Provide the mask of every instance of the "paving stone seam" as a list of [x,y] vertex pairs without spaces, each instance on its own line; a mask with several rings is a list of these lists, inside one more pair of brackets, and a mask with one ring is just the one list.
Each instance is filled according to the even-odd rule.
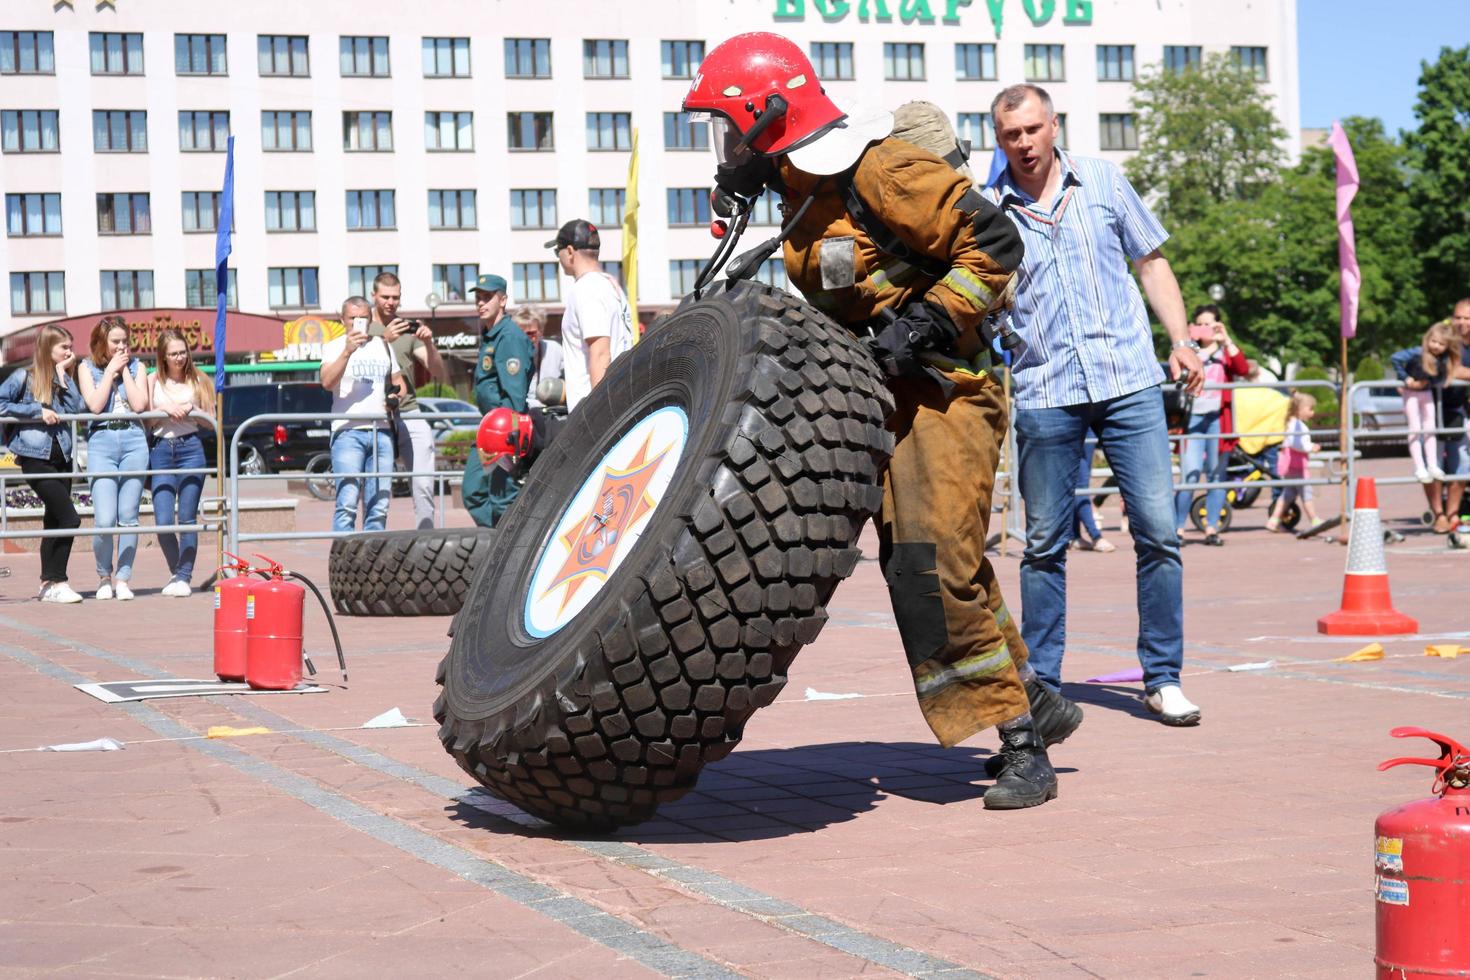
[[[994,978],[858,929],[771,896],[714,873],[664,857],[630,843],[558,837],[562,844],[667,881],[721,906],[877,965],[914,978],[940,977],[990,980]],[[544,830],[548,824],[514,809],[479,789],[465,787],[342,738],[319,732],[290,732],[282,735],[309,744],[454,801],[469,804],[492,818],[520,828]],[[152,665],[1,616],[0,623],[147,676],[167,676]],[[207,699],[259,724],[288,728],[299,727],[295,721],[239,699],[212,697]],[[77,675],[71,683],[84,683],[88,679]]]
[[[184,739],[184,747],[213,758],[324,813],[331,818],[407,854],[505,897],[667,977],[734,980],[741,974],[653,934],[587,902],[440,839],[405,822],[380,814],[311,780],[222,742],[197,740],[198,733],[143,702],[116,705],[139,724],[163,737]],[[0,653],[48,677],[73,685],[88,682],[87,677],[16,647],[0,643]]]

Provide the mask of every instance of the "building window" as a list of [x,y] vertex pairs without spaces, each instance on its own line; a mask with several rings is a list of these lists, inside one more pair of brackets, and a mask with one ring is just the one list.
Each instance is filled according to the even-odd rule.
[[671,297],[678,298],[692,292],[703,263],[698,259],[676,259],[670,261],[670,283]]
[[1135,77],[1135,49],[1133,45],[1098,45],[1096,49],[1097,55],[1097,76],[1099,81],[1133,81]]
[[151,234],[151,211],[149,193],[97,193],[96,198],[97,228],[100,235],[138,235]]
[[1065,70],[1062,44],[1025,44],[1024,49],[1025,73],[1026,80],[1034,82],[1045,81],[1065,81]]
[[765,261],[758,269],[754,277],[758,281],[776,288],[784,289],[788,288],[788,278],[784,258],[773,258]]
[[259,75],[264,76],[285,76],[306,77],[310,76],[308,48],[308,38],[304,36],[258,35],[258,53]]
[[620,285],[625,287],[626,283],[623,276],[623,263],[619,260],[602,261],[600,264],[603,272],[616,279]]
[[504,42],[505,78],[551,78],[550,38],[505,38]]
[[92,75],[144,75],[143,38],[142,33],[116,33],[90,32],[89,38]]
[[222,34],[175,34],[175,53],[176,75],[228,75],[226,47],[226,36]]
[[[971,150],[994,150],[994,131],[990,113],[969,112],[956,114],[956,131],[960,139],[969,141]],[[978,172],[977,168],[972,165],[972,170]]]
[[1177,73],[1192,69],[1196,69],[1201,65],[1202,50],[1200,46],[1185,46],[1169,45],[1164,47],[1164,67],[1167,72]]
[[673,226],[697,226],[708,225],[711,219],[710,202],[710,191],[706,188],[668,188],[667,196],[668,225]]
[[592,188],[589,192],[589,221],[596,226],[603,227],[620,226],[623,222],[626,190],[622,188]]
[[[191,308],[217,309],[218,302],[217,279],[217,270],[212,269],[186,269],[186,307]],[[227,272],[226,307],[230,309],[238,309],[236,269],[230,268]]]
[[592,150],[629,150],[631,146],[631,115],[625,112],[588,112],[586,116],[586,131],[587,149]]
[[924,43],[885,42],[884,47],[884,76],[886,80],[925,80],[924,52]]
[[1134,115],[1130,113],[1105,113],[1100,115],[1100,149],[1105,150],[1138,150],[1138,140]]
[[14,272],[10,273],[11,309],[13,315],[44,314],[60,314],[65,312],[64,273],[60,271],[47,272]]
[[396,228],[395,190],[347,190],[346,195],[346,226],[348,230],[390,230]]
[[508,148],[512,150],[547,151],[554,149],[553,116],[551,112],[511,112],[507,114],[508,130]]
[[470,39],[466,37],[423,37],[422,42],[423,73],[425,77],[470,77]]
[[0,75],[11,74],[55,74],[53,32],[23,31],[2,31],[0,35]]
[[473,138],[473,112],[427,111],[425,115],[425,148],[431,151],[472,151],[474,147]]
[[997,80],[996,45],[992,43],[956,43],[955,48],[956,80]]
[[290,308],[313,309],[319,306],[318,267],[273,267],[268,269],[268,304],[273,309]]
[[664,122],[664,142],[666,150],[707,150],[709,146],[708,123],[691,119],[688,113],[681,112],[665,112],[663,116]]
[[7,233],[10,237],[31,237],[60,235],[62,231],[59,193],[5,194]]
[[315,191],[267,191],[265,195],[266,209],[266,231],[309,232],[316,230],[315,211]]
[[142,110],[93,110],[94,152],[126,152],[145,153],[148,149],[146,119],[146,112]]
[[557,227],[557,191],[550,189],[511,189],[510,194],[510,227],[517,229],[549,229]]
[[749,223],[755,225],[780,225],[783,221],[783,215],[780,209],[781,199],[774,191],[767,190],[756,198],[750,216]]
[[429,223],[430,229],[472,229],[477,227],[477,192],[471,188],[459,190],[428,190],[428,203]]
[[225,151],[230,133],[229,111],[179,111],[180,150],[185,151]]
[[661,41],[661,55],[662,77],[666,79],[687,79],[693,77],[704,57],[705,46],[703,41],[667,41]]
[[628,44],[627,40],[588,39],[583,41],[584,55],[584,77],[590,79],[629,78],[628,57]]
[[58,112],[54,110],[4,110],[0,115],[0,148],[9,153],[59,152]]
[[267,110],[262,112],[262,127],[261,146],[263,151],[297,151],[308,152],[312,150],[312,113],[308,111],[279,111]]
[[1057,120],[1058,134],[1056,144],[1058,148],[1065,150],[1069,148],[1067,124],[1067,113],[1057,113]]
[[343,146],[345,151],[378,152],[391,152],[393,148],[392,131],[392,113],[384,111],[344,111],[343,116]]
[[222,199],[219,191],[204,191],[192,192],[184,191],[182,195],[182,224],[184,232],[216,232]]
[[100,310],[106,311],[148,308],[154,306],[154,293],[153,274],[151,270],[102,270],[100,274],[101,296]]
[[340,36],[339,41],[340,74],[344,77],[390,77],[389,38],[381,36]]
[[532,263],[513,263],[513,296],[518,303],[555,301],[560,299],[558,271],[558,262],[534,262]]
[[1231,56],[1238,68],[1260,81],[1264,82],[1268,80],[1267,51],[1266,47],[1246,46],[1232,46],[1231,51]]
[[397,275],[398,271],[398,264],[383,264],[381,265],[357,265],[348,267],[348,295],[366,297],[370,296],[373,290],[373,282],[377,276],[385,272]]
[[852,42],[812,42],[810,46],[811,60],[818,77],[823,81],[851,80],[855,78],[854,71],[853,46]]
[[466,289],[467,284],[475,282],[479,277],[478,264],[434,264],[431,269],[432,291],[444,298],[446,302],[467,302],[471,292]]

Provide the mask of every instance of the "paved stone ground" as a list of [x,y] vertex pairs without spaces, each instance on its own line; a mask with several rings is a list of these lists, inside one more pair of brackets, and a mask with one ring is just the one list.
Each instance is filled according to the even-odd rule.
[[[992,734],[949,752],[935,747],[916,709],[876,562],[866,560],[833,601],[831,625],[797,660],[783,698],[754,717],[741,748],[653,821],[607,839],[572,840],[479,793],[437,744],[430,714],[448,620],[342,620],[352,681],[345,690],[330,667],[319,614],[307,621],[328,694],[103,704],[72,689],[74,682],[209,674],[211,597],[167,600],[156,546],[139,559],[136,602],[54,607],[28,601],[37,559],[8,555],[13,572],[0,591],[0,975],[265,977],[287,975],[687,976],[1340,977],[1370,975],[1373,934],[1371,839],[1376,813],[1429,791],[1424,771],[1375,772],[1380,759],[1423,750],[1388,739],[1388,728],[1409,723],[1469,738],[1470,661],[1424,658],[1428,636],[1470,642],[1470,556],[1411,526],[1418,489],[1382,489],[1386,520],[1410,534],[1388,554],[1397,606],[1420,619],[1423,635],[1385,641],[1389,657],[1376,663],[1334,663],[1361,643],[1315,635],[1315,618],[1337,607],[1345,548],[1265,534],[1260,509],[1243,512],[1226,548],[1187,547],[1187,692],[1205,708],[1201,728],[1166,730],[1140,709],[1137,685],[1068,685],[1087,710],[1085,727],[1053,756],[1063,775],[1059,800],[1030,812],[986,813],[980,804]],[[1134,665],[1132,561],[1126,552],[1072,554],[1069,681]],[[303,542],[266,549],[325,582],[325,542]],[[60,754],[17,750],[107,736],[127,742],[124,752]],[[362,731],[360,723],[396,705],[426,727]],[[199,737],[212,725],[270,727],[272,734],[224,740]],[[91,583],[85,544],[73,556],[74,585]],[[327,524],[327,505],[305,501],[302,523]],[[1013,554],[998,565],[1014,601],[1018,561]],[[1232,673],[1226,666],[1275,659],[1274,670]],[[807,691],[862,695],[845,701],[810,698]],[[1370,471],[1399,473],[1403,461],[1379,461]]]

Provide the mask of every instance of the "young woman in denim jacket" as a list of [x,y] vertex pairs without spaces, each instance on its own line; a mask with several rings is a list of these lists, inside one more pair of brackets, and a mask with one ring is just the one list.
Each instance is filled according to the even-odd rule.
[[[138,526],[144,477],[107,475],[148,469],[149,450],[142,423],[137,420],[108,420],[88,423],[88,462],[94,511],[94,524],[97,529]],[[90,333],[90,358],[84,360],[78,374],[79,386],[88,410],[94,414],[141,413],[148,409],[146,370],[141,360],[129,356],[129,330],[119,317],[103,317]],[[137,533],[117,536],[116,569],[113,565],[113,536],[94,537],[94,554],[99,581],[96,598],[126,600],[134,598],[128,585],[137,548]]]
[[[76,529],[81,522],[71,499],[71,479],[45,478],[44,474],[70,472],[73,447],[70,423],[58,421],[58,414],[82,414],[85,410],[73,372],[75,361],[71,337],[66,330],[50,325],[43,327],[35,345],[32,367],[16,369],[0,386],[0,415],[37,420],[10,424],[6,445],[28,478],[27,482],[44,504],[43,528],[48,529]],[[40,545],[41,573],[40,601],[63,603],[80,603],[83,598],[68,586],[67,567],[74,539],[70,537],[44,538]]]
[[[214,409],[213,388],[190,358],[188,345],[182,333],[174,329],[163,330],[157,345],[157,369],[149,383],[151,410],[165,412],[166,419],[149,421],[154,437],[149,468],[153,470],[199,469],[207,466],[198,423],[188,415],[197,409],[211,414]],[[151,476],[155,524],[195,524],[204,481],[203,474]],[[172,576],[162,591],[163,596],[185,597],[191,594],[190,581],[197,554],[198,533],[159,533],[159,542]]]

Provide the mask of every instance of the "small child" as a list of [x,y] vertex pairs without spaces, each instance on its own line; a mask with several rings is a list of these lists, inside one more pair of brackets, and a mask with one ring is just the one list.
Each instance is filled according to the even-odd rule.
[[1401,367],[1404,384],[1402,396],[1409,431],[1408,444],[1416,479],[1423,484],[1445,481],[1446,475],[1438,465],[1439,449],[1435,430],[1438,424],[1436,407],[1437,395],[1460,362],[1460,344],[1458,334],[1448,323],[1441,322],[1429,327],[1416,357],[1412,350],[1401,352],[1394,357],[1395,367]]
[[[1310,454],[1321,448],[1310,439],[1309,424],[1315,414],[1316,398],[1300,390],[1291,394],[1288,411],[1287,434],[1281,446],[1277,462],[1277,475],[1283,479],[1303,479],[1307,477]],[[1299,498],[1304,513],[1312,527],[1321,523],[1313,504],[1313,488],[1309,485],[1284,487],[1264,527],[1271,532],[1279,530],[1281,520],[1287,509]]]

